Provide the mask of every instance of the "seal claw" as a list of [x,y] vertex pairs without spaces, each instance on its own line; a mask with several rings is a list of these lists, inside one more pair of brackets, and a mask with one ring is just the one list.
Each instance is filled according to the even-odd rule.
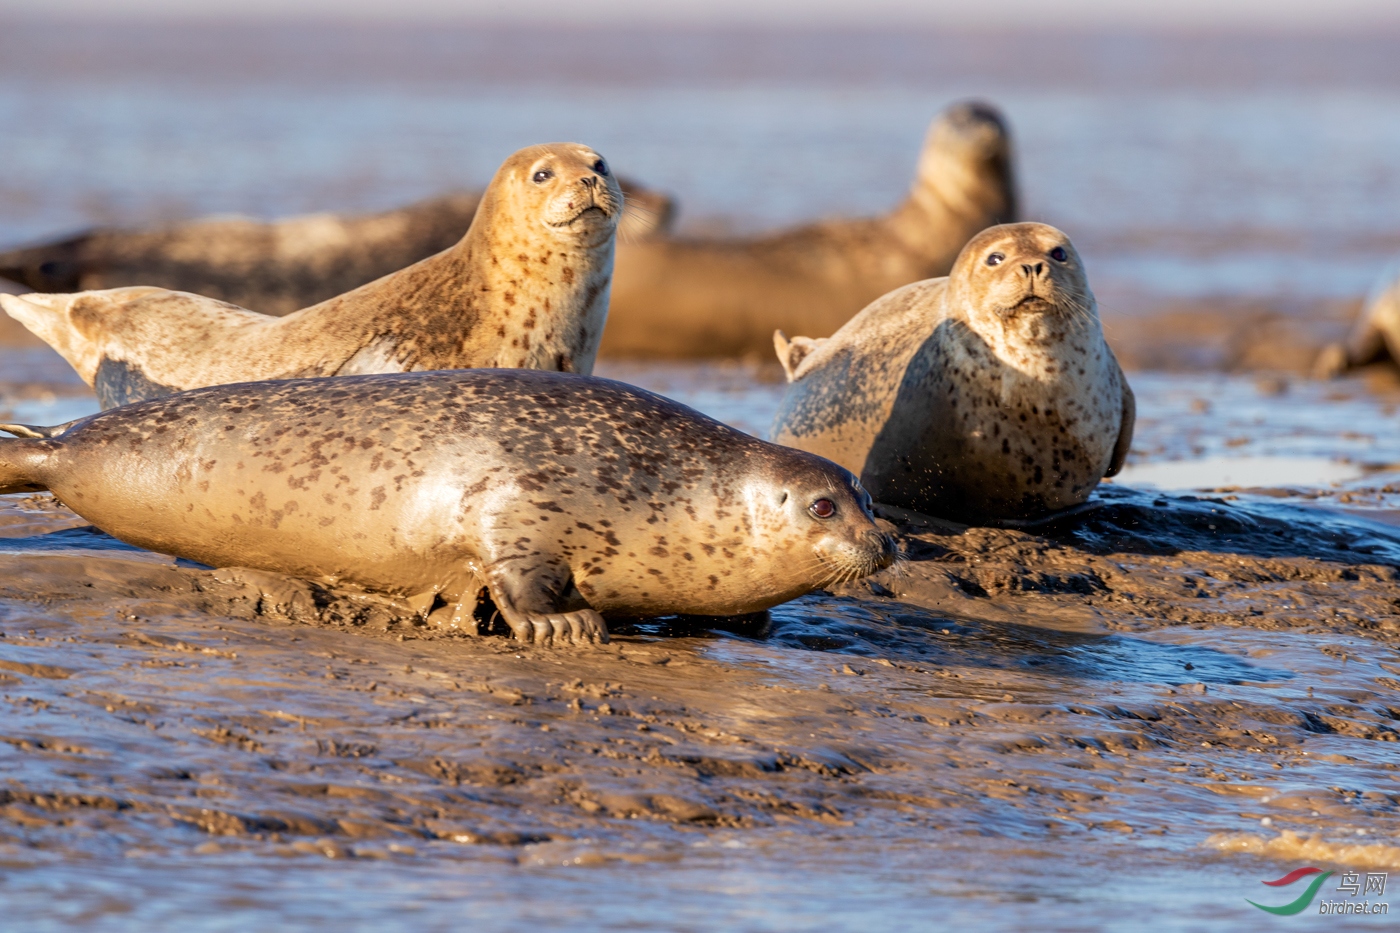
[[609,641],[606,624],[602,616],[594,610],[587,609],[566,613],[525,613],[518,622],[510,624],[515,637],[520,641],[542,647],[562,647],[568,645],[603,644]]

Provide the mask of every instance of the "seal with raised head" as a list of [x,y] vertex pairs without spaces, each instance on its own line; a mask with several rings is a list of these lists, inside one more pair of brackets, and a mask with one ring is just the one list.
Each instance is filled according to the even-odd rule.
[[45,489],[99,528],[131,544],[221,567],[246,567],[455,606],[454,617],[469,621],[484,589],[518,639],[540,643],[605,639],[604,616],[737,615],[759,611],[812,590],[877,571],[894,560],[893,542],[875,527],[866,495],[849,472],[822,458],[758,440],[668,399],[609,379],[523,370],[466,370],[237,384],[205,388],[106,411],[54,430],[4,425],[25,439],[0,441],[0,494]]
[[514,154],[498,169],[464,238],[454,247],[348,293],[278,319],[195,295],[146,286],[60,295],[0,296],[3,309],[56,349],[94,389],[105,408],[197,387],[252,380],[483,367],[512,367],[591,373],[607,313],[615,234],[622,205],[621,192],[605,161],[590,147],[567,143],[528,147]]
[[[62,293],[132,286],[152,286],[197,294],[265,314],[281,316],[340,295],[442,251],[457,243],[469,228],[483,195],[483,191],[454,191],[391,210],[370,214],[317,213],[267,221],[244,217],[213,217],[149,228],[99,228],[63,239],[0,253],[0,275],[35,292]],[[617,236],[626,243],[668,233],[677,209],[671,197],[622,177],[617,178],[625,202]]]
[[1400,263],[1396,263],[1379,279],[1366,299],[1361,312],[1344,343],[1329,344],[1319,354],[1314,363],[1314,375],[1319,378],[1335,378],[1355,368],[1386,360],[1400,365]]
[[773,330],[829,336],[870,301],[903,284],[947,274],[964,243],[984,227],[1017,219],[1017,197],[1010,138],[1004,118],[991,105],[968,101],[949,108],[930,127],[909,195],[892,213],[873,219],[827,221],[771,235],[747,238],[660,238],[619,246],[609,323],[601,352],[606,356],[655,356],[688,357],[767,353]]
[[774,338],[790,383],[773,425],[772,440],[825,456],[855,472],[877,502],[970,522],[1035,519],[1084,502],[1102,477],[1117,474],[1129,450],[1135,418],[1134,396],[1107,342],[1079,255],[1064,232],[1043,224],[1025,223],[988,228],[965,245],[950,276],[908,285],[875,301],[828,340]]

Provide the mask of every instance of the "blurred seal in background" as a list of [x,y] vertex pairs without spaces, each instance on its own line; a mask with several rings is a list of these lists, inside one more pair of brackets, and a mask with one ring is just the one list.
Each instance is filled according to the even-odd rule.
[[990,228],[966,244],[950,276],[911,284],[875,301],[828,340],[774,338],[790,383],[773,426],[773,440],[827,457],[857,473],[875,501],[970,523],[1034,519],[1084,502],[1102,477],[1117,473],[1131,444],[1135,415],[1134,397],[1104,335],[1079,256],[1063,232],[1043,224],[1023,223]]
[[1351,369],[1387,359],[1400,365],[1400,261],[1391,266],[1373,288],[1346,342],[1327,345],[1319,354],[1314,365],[1314,375],[1319,378],[1336,378]]
[[[392,211],[361,215],[322,213],[266,222],[240,217],[210,218],[149,229],[96,229],[67,239],[0,253],[0,276],[35,292],[61,293],[142,285],[193,293],[277,317],[331,299],[451,247],[465,236],[484,193],[463,191],[426,199]],[[628,242],[669,232],[677,210],[671,197],[619,178],[625,204],[618,236]]]
[[283,317],[271,317],[198,295],[146,286],[58,295],[0,296],[0,307],[59,352],[94,389],[105,408],[197,387],[253,380],[484,367],[525,368],[590,373],[607,314],[615,235],[623,206],[621,190],[602,157],[586,145],[563,143],[524,148],[505,161],[485,193],[466,235],[452,248],[348,293]]
[[951,107],[936,119],[929,130],[909,196],[890,214],[874,219],[827,221],[768,236],[724,239],[660,238],[619,246],[609,323],[602,350],[603,355],[689,357],[767,353],[773,330],[829,335],[874,298],[909,282],[947,274],[964,243],[984,227],[1016,219],[1018,207],[1011,143],[1005,119],[989,104],[967,101]]

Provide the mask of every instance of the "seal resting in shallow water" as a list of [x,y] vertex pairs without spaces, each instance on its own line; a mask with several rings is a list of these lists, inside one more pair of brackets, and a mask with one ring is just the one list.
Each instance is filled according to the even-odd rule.
[[[266,221],[243,217],[215,217],[145,229],[100,228],[57,241],[0,253],[0,275],[36,292],[60,293],[130,286],[153,286],[198,294],[266,314],[283,315],[335,297],[451,247],[467,232],[484,192],[459,190],[388,211],[358,215],[323,213]],[[617,180],[626,201],[617,234],[625,242],[668,233],[676,212],[672,199],[621,177]]]
[[790,383],[771,431],[775,441],[825,456],[856,472],[877,502],[971,522],[1034,519],[1084,502],[1102,477],[1118,473],[1130,447],[1135,417],[1134,395],[1103,335],[1096,304],[1077,253],[1063,232],[1043,224],[1026,223],[992,227],[968,242],[949,277],[911,284],[875,301],[828,340],[774,338]]
[[27,439],[0,441],[0,493],[46,489],[102,530],[135,545],[221,567],[242,566],[421,599],[424,593],[455,606],[454,619],[470,620],[483,586],[518,639],[540,643],[605,639],[603,615],[736,615],[759,611],[822,586],[872,573],[893,560],[892,542],[873,524],[868,498],[850,473],[822,458],[763,442],[662,397],[611,380],[524,370],[468,370],[240,384],[205,388],[104,412],[55,430],[3,426]]
[[663,238],[619,246],[609,323],[602,349],[604,356],[716,356],[768,351],[773,329],[824,336],[832,333],[869,302],[896,287],[929,277],[946,275],[966,240],[989,225],[1016,220],[1017,200],[1009,135],[1003,117],[990,105],[968,101],[949,108],[931,125],[908,197],[890,214],[874,219],[827,221],[768,236],[723,239]]
[[552,144],[519,150],[499,168],[465,237],[453,248],[343,295],[279,319],[190,294],[143,286],[63,295],[0,296],[4,310],[56,349],[95,390],[104,408],[196,387],[251,380],[482,367],[513,367],[591,373],[607,312],[615,233],[622,206],[621,192],[602,157],[579,144]]

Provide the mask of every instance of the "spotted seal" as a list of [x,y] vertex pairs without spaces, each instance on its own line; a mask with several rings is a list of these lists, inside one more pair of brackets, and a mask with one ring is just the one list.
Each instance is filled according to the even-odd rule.
[[0,441],[0,493],[47,489],[96,526],[131,544],[221,567],[240,566],[415,598],[428,593],[470,620],[483,588],[519,640],[541,643],[606,639],[605,615],[736,615],[759,611],[825,585],[875,572],[893,559],[892,542],[874,525],[866,495],[850,473],[822,458],[759,440],[660,396],[607,379],[527,370],[464,370],[236,384],[205,388],[106,411],[58,429],[3,426],[24,439]]
[[872,219],[827,221],[771,235],[746,238],[663,237],[619,247],[608,327],[601,352],[606,356],[690,357],[767,353],[773,330],[828,336],[872,300],[894,288],[928,277],[946,275],[963,244],[984,227],[1017,219],[1017,197],[1010,136],[1005,119],[989,104],[967,101],[948,108],[930,127],[908,197],[891,213]]
[[[98,228],[70,237],[0,253],[0,276],[35,292],[60,293],[131,286],[152,286],[197,294],[266,314],[280,316],[331,299],[449,248],[465,236],[483,196],[481,189],[445,193],[391,210],[367,214],[317,213],[267,221],[246,217],[213,217],[147,228]],[[672,197],[620,176],[617,181],[625,199],[618,239],[629,242],[669,233],[677,210]]]
[[590,373],[607,313],[615,234],[622,205],[620,189],[605,161],[590,147],[568,143],[528,147],[512,155],[497,171],[465,236],[452,248],[343,295],[278,319],[199,296],[147,286],[60,295],[0,296],[3,309],[56,349],[95,390],[104,408],[196,387],[249,380],[480,367],[518,367]]
[[1080,258],[1065,233],[1044,224],[1023,223],[988,228],[966,244],[950,276],[907,285],[874,302],[828,340],[774,338],[790,382],[771,431],[774,441],[823,455],[853,470],[878,502],[971,522],[1033,519],[1084,502],[1102,477],[1117,474],[1129,449],[1135,418],[1134,396],[1105,338]]

